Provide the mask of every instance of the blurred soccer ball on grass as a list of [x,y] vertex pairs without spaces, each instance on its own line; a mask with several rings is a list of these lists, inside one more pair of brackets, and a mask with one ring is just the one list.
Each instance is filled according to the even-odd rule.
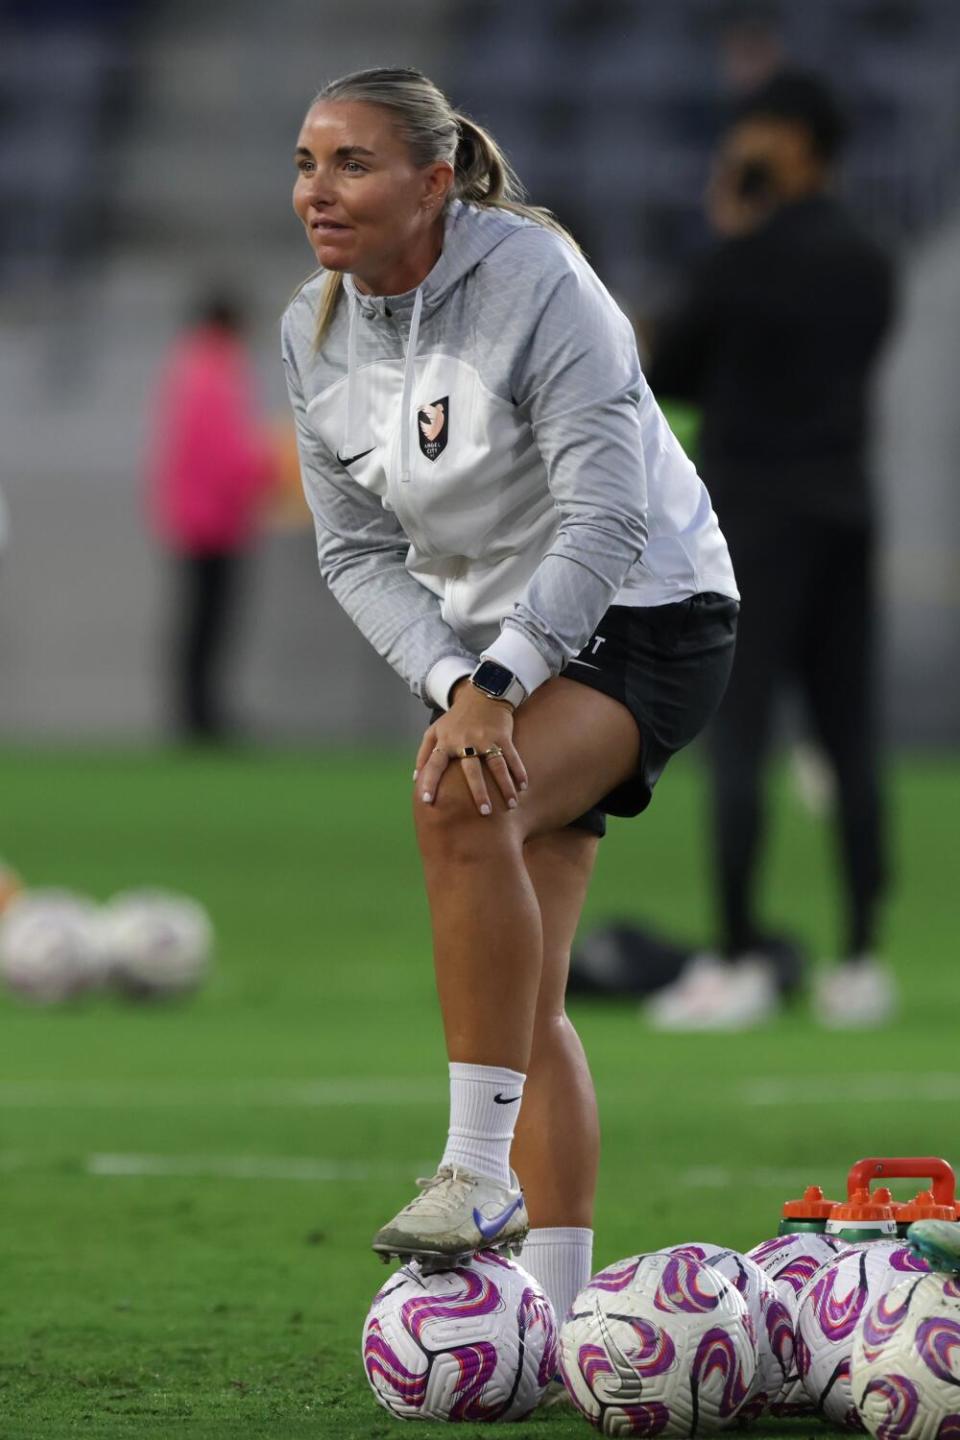
[[101,985],[106,977],[106,963],[102,944],[99,907],[92,901],[64,890],[40,889],[16,894],[5,906],[0,917],[0,975],[8,988],[20,998],[39,1005],[61,1004]]
[[118,893],[103,908],[100,922],[103,947],[111,981],[120,992],[136,999],[167,998],[191,992],[201,984],[210,969],[214,939],[213,926],[204,908],[192,898],[158,889],[143,889]]

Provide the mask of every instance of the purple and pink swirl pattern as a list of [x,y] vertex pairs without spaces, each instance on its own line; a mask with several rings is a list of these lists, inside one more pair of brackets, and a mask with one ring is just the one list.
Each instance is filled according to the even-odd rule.
[[603,1346],[596,1344],[584,1344],[579,1347],[577,1354],[577,1366],[591,1394],[596,1394],[595,1383],[596,1379],[615,1374],[614,1369]]
[[864,1357],[869,1362],[876,1360],[883,1349],[893,1336],[902,1326],[909,1312],[914,1286],[900,1304],[895,1300],[895,1294],[881,1295],[865,1316],[862,1329],[862,1340]]
[[429,1375],[429,1368],[417,1373],[406,1368],[383,1336],[379,1320],[373,1318],[364,1337],[363,1354],[364,1367],[373,1389],[383,1388],[377,1384],[378,1377],[393,1395],[412,1408],[419,1408],[424,1404]]
[[798,1328],[795,1332],[795,1345],[794,1356],[797,1375],[801,1380],[809,1373],[812,1362],[812,1356],[810,1350]]
[[483,1341],[459,1347],[447,1353],[456,1361],[459,1372],[454,1391],[454,1400],[450,1410],[450,1421],[484,1421],[499,1418],[503,1408],[502,1404],[484,1405],[480,1399],[484,1390],[497,1368],[497,1348],[491,1341]]
[[[889,1374],[872,1379],[865,1388],[860,1404],[862,1409],[868,1409],[871,1419],[871,1431],[877,1440],[903,1440],[911,1433],[919,1407],[919,1395],[913,1383],[903,1375]],[[875,1404],[867,1405],[872,1397],[876,1397]],[[879,1418],[876,1410],[882,1407]]]
[[787,1235],[774,1237],[754,1247],[749,1253],[749,1257],[763,1267],[770,1258],[792,1248],[795,1242],[795,1236]]
[[721,1298],[722,1280],[716,1276],[717,1289],[701,1288],[701,1278],[710,1277],[712,1272],[698,1262],[683,1256],[671,1256],[667,1261],[655,1293],[654,1302],[657,1309],[673,1313],[705,1313],[717,1308]]
[[416,1296],[404,1302],[401,1311],[401,1322],[422,1348],[429,1349],[424,1343],[423,1330],[431,1322],[439,1320],[455,1320],[492,1314],[502,1307],[502,1298],[497,1288],[477,1270],[461,1268],[453,1272],[463,1283],[463,1291],[458,1294],[440,1297],[430,1294]]
[[639,1342],[639,1346],[631,1347],[625,1353],[631,1365],[640,1376],[651,1377],[667,1373],[676,1361],[676,1348],[669,1334],[652,1323],[638,1317],[632,1317],[629,1322]]
[[732,1417],[742,1406],[750,1389],[744,1378],[739,1354],[733,1339],[728,1331],[715,1327],[707,1331],[698,1344],[691,1369],[691,1386],[698,1392],[713,1374],[719,1376],[723,1386],[717,1413],[721,1419]]
[[630,1428],[628,1432],[618,1432],[640,1437],[655,1437],[663,1432],[670,1420],[669,1408],[661,1402],[646,1402],[644,1403],[632,1403],[617,1407],[627,1420]]
[[793,1321],[787,1308],[780,1299],[770,1300],[764,1312],[764,1322],[769,1350],[775,1359],[784,1382],[792,1372],[795,1362],[795,1337]]
[[935,1316],[920,1322],[917,1326],[914,1337],[915,1348],[922,1361],[938,1380],[960,1387],[960,1322]]
[[592,1278],[586,1288],[590,1290],[597,1290],[612,1293],[621,1292],[631,1284],[636,1274],[643,1257],[634,1257],[629,1260],[616,1263],[599,1272]]
[[861,1262],[856,1279],[851,1289],[842,1294],[835,1293],[839,1277],[838,1269],[832,1267],[815,1283],[810,1300],[817,1323],[825,1337],[833,1344],[849,1337],[857,1327],[868,1301],[869,1293],[864,1268]]
[[936,1440],[960,1440],[960,1414],[954,1413],[947,1415],[942,1419],[937,1431]]
[[797,1296],[820,1268],[823,1262],[812,1255],[796,1255],[781,1268],[772,1273],[772,1277],[776,1283],[784,1282],[789,1284]]
[[890,1251],[888,1258],[891,1268],[898,1272],[905,1273],[930,1273],[930,1268],[928,1262],[913,1252],[908,1245]]
[[541,1291],[526,1286],[519,1301],[517,1315],[518,1331],[523,1346],[527,1346],[537,1330],[543,1330],[543,1346],[538,1369],[538,1384],[544,1388],[558,1371],[557,1355],[558,1341],[556,1325],[552,1308]]

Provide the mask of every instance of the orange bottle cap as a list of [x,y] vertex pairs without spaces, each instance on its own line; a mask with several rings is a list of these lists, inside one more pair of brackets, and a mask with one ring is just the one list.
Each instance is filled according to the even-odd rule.
[[829,1219],[838,1202],[824,1198],[822,1187],[816,1185],[807,1187],[802,1198],[785,1202],[782,1208],[783,1218],[810,1219]]
[[850,1200],[835,1207],[830,1218],[833,1222],[888,1221],[895,1218],[891,1191],[885,1187],[878,1187],[872,1194],[866,1186],[855,1190]]
[[911,1201],[893,1206],[898,1225],[907,1224],[917,1220],[926,1219],[953,1220],[957,1218],[954,1207],[936,1203],[932,1191],[920,1191]]

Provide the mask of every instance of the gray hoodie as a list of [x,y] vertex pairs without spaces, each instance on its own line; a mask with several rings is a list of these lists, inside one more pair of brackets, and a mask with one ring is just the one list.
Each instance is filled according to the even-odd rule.
[[445,706],[450,686],[486,654],[515,672],[529,693],[580,651],[610,604],[653,607],[711,590],[738,598],[729,555],[704,486],[670,430],[641,373],[631,326],[584,259],[558,235],[513,213],[454,202],[448,213],[443,253],[418,289],[397,297],[366,296],[345,275],[344,293],[321,349],[315,347],[316,310],[326,276],[315,277],[300,290],[283,317],[283,354],[297,429],[305,494],[315,519],[321,573],[344,610],[419,697]]

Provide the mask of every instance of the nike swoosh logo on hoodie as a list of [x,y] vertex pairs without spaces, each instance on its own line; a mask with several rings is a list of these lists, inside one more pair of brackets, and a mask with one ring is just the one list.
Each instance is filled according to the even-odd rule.
[[357,461],[372,453],[376,447],[374,446],[365,451],[361,452],[349,457],[344,457],[340,455],[339,450],[337,452],[337,458],[344,467],[348,468]]

